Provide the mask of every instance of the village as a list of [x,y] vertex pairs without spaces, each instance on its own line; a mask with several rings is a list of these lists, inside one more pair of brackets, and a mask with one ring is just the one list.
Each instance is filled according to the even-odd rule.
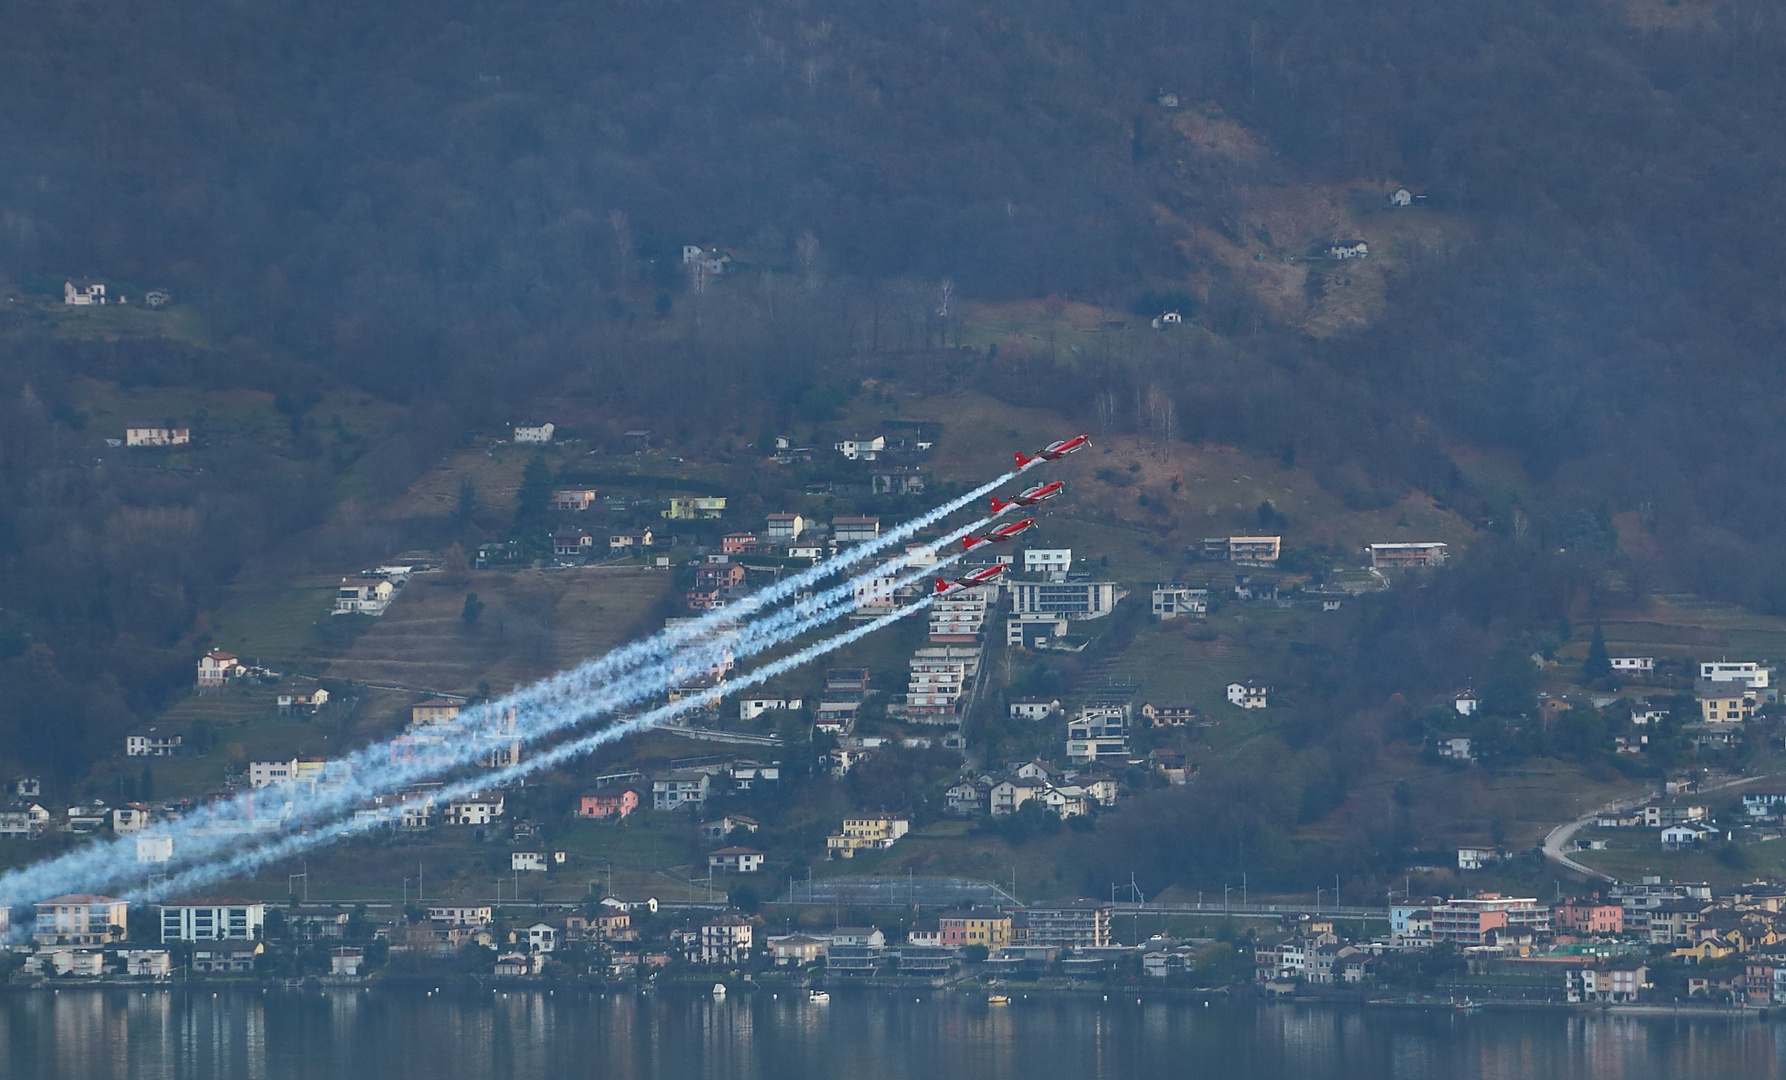
[[[1329,902],[1155,900],[1113,883],[1110,898],[1017,899],[1015,890],[963,877],[892,877],[876,869],[903,845],[1090,830],[1138,794],[1192,785],[1224,740],[1249,738],[1295,705],[1299,691],[1238,663],[1204,677],[1199,693],[1162,695],[1114,662],[1136,633],[1201,640],[1213,619],[1327,618],[1449,563],[1452,545],[1436,540],[1372,541],[1317,573],[1287,547],[1271,503],[1258,508],[1259,531],[1203,538],[1186,549],[1174,580],[1144,580],[1059,541],[976,548],[952,557],[948,574],[998,567],[1003,577],[935,599],[920,626],[868,665],[829,666],[730,694],[741,624],[712,615],[766,584],[884,535],[886,513],[824,511],[841,496],[904,500],[939,488],[926,464],[941,433],[920,425],[808,447],[779,436],[765,450],[778,468],[831,459],[851,471],[746,519],[723,488],[657,494],[577,484],[536,485],[541,506],[517,536],[464,553],[413,551],[340,577],[323,617],[368,631],[418,589],[464,573],[623,567],[667,575],[668,627],[698,623],[703,654],[658,701],[702,700],[662,728],[663,748],[611,758],[560,781],[446,794],[435,781],[357,801],[351,815],[375,848],[416,855],[393,900],[388,882],[355,881],[364,901],[310,901],[310,864],[284,885],[259,880],[236,895],[182,899],[132,910],[122,899],[85,894],[41,902],[29,944],[14,947],[13,979],[376,978],[476,977],[610,982],[799,972],[801,979],[1028,980],[1037,987],[1111,982],[1280,994],[1401,992],[1564,1002],[1786,1002],[1786,977],[1773,981],[1779,890],[1675,883],[1652,873],[1546,903],[1471,884],[1530,861],[1530,852],[1503,844],[1456,847],[1455,866],[1410,868],[1443,894],[1340,907],[1338,881]],[[1661,793],[1578,821],[1553,857],[1592,884],[1601,853],[1725,854],[1777,838],[1786,789],[1723,789],[1683,761],[1733,752],[1778,703],[1769,668],[1759,661],[1705,661],[1691,671],[1664,657],[1589,654],[1604,676],[1538,693],[1539,718],[1611,716],[1615,754],[1671,774]],[[255,793],[253,816],[231,828],[268,835],[286,827],[295,801],[348,784],[351,767],[325,753],[233,754],[218,786],[155,798],[154,767],[218,754],[212,728],[159,723],[126,736],[119,758],[143,765],[113,800],[91,794],[51,813],[37,778],[15,778],[0,817],[0,838],[65,844],[136,835],[134,859],[147,867],[177,861],[172,841],[150,830],[238,792]],[[363,685],[212,647],[195,660],[194,700],[260,694],[270,723],[322,727],[354,713]],[[387,747],[392,760],[450,763],[469,738],[477,770],[506,770],[529,756],[512,710],[466,728],[491,695],[415,688]],[[1447,771],[1493,768],[1500,749],[1481,721],[1487,693],[1466,686],[1426,710],[1417,740],[1423,761]],[[912,540],[879,555],[852,588],[850,621],[871,622],[927,594],[937,553]],[[798,807],[827,805],[878,764],[931,769],[891,805],[858,801],[816,829]],[[117,445],[146,453],[193,446],[191,429],[131,426]],[[615,878],[611,845],[640,827],[659,831],[649,860]],[[534,454],[565,437],[558,424],[515,424],[501,444]],[[1013,678],[1014,663],[1083,665],[1070,684]],[[643,462],[657,456],[651,431],[626,431],[623,450]],[[1535,651],[1532,669],[1554,685],[1559,658]],[[483,604],[468,592],[461,621],[473,628]]]

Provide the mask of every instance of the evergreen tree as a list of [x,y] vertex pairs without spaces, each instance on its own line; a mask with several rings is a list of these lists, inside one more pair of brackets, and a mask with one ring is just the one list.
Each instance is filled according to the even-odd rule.
[[525,540],[532,534],[543,532],[546,524],[546,514],[552,493],[552,475],[543,455],[535,454],[525,468],[518,492],[515,525],[517,533]]
[[1605,643],[1602,629],[1597,623],[1591,643],[1582,667],[1582,678],[1589,683],[1598,683],[1613,678],[1613,670]]

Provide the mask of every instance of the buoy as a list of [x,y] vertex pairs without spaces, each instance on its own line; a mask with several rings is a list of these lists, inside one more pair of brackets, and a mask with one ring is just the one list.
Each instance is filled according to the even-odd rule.
[[1108,995],[1104,995],[1102,1000],[1107,1003],[1108,999]]

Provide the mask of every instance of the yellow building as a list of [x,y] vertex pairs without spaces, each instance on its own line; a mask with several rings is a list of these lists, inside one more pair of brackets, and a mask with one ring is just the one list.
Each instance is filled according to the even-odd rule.
[[882,850],[888,848],[909,832],[909,820],[888,815],[873,816],[843,819],[841,832],[827,837],[827,858],[852,858],[857,850]]
[[1759,707],[1758,695],[1754,691],[1741,683],[1714,683],[1699,693],[1703,723],[1737,723],[1751,718]]
[[959,947],[980,944],[992,952],[1012,944],[1012,920],[1009,914],[972,910],[947,913],[938,918],[939,938],[941,945]]
[[457,719],[462,707],[462,703],[440,698],[434,698],[412,705],[410,723],[412,727],[420,727],[437,724],[447,724]]

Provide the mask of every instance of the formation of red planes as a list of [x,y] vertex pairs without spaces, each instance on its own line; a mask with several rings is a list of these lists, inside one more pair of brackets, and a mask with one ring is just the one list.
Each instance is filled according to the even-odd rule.
[[[1032,507],[1061,494],[1064,484],[1060,480],[1031,486],[1007,501],[992,496],[990,502],[992,514],[996,515],[1014,507]],[[1034,465],[1055,461],[1088,445],[1090,441],[1089,435],[1081,434],[1068,439],[1052,442],[1032,456],[1015,452],[1017,471],[1023,471]],[[954,580],[936,577],[934,596],[940,597],[991,581],[1004,572],[1005,564],[996,564],[974,570]],[[1035,518],[1031,517],[999,526],[982,536],[963,538],[963,553],[984,545],[1007,541],[1036,526]]]

